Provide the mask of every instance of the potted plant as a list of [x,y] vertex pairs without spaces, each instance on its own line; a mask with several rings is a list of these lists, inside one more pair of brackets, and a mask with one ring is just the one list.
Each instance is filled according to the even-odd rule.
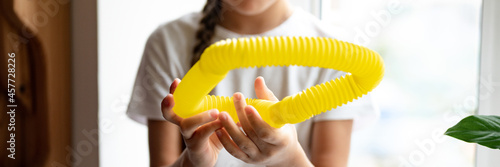
[[454,126],[448,129],[444,134],[470,143],[476,143],[483,146],[493,149],[500,149],[500,116],[492,115],[472,115],[463,119]]

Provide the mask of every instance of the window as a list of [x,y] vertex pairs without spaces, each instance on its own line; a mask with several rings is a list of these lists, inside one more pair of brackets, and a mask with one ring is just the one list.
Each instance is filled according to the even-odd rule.
[[477,99],[479,64],[480,28],[481,1],[426,0],[322,0],[321,17],[332,29],[337,38],[366,46],[379,52],[384,59],[386,66],[386,74],[379,87],[374,90],[373,94],[381,111],[380,121],[371,127],[354,133],[353,137],[350,166],[376,167],[391,166],[447,166],[466,167],[474,165],[475,146],[443,135],[444,131],[456,123],[462,118],[477,111]]
[[147,127],[139,124],[135,122],[126,116],[126,111],[139,64],[141,59],[144,46],[148,37],[160,24],[177,18],[187,13],[201,10],[206,0],[199,0],[187,2],[183,1],[150,0],[140,1],[100,0],[98,3],[99,60],[99,123],[100,129],[99,140],[100,152],[99,150],[100,165],[105,167],[110,166],[144,166],[149,163],[148,145],[147,136]]
[[[479,61],[481,0],[290,0],[293,4],[302,6],[306,11],[310,11],[327,22],[335,36],[339,39],[364,45],[379,52],[384,58],[386,65],[386,76],[373,94],[381,111],[380,121],[372,126],[354,133],[349,167],[421,166],[443,166],[466,167],[474,166],[475,146],[442,135],[446,129],[467,115],[472,114],[477,110]],[[206,0],[199,0],[186,2],[158,0],[132,1],[107,0],[98,2],[99,68],[99,146],[100,166],[143,166],[148,163],[147,128],[131,120],[125,114],[132,88],[136,70],[139,64],[145,42],[148,36],[159,24],[176,18],[191,11],[200,11]]]

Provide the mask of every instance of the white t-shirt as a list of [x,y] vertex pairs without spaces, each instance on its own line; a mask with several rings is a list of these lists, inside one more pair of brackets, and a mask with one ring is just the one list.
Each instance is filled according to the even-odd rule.
[[[129,117],[143,124],[147,124],[147,119],[158,120],[164,120],[160,108],[160,102],[169,92],[169,87],[175,78],[182,78],[191,67],[192,51],[196,41],[195,35],[201,18],[201,13],[191,13],[173,21],[161,25],[152,33],[147,42],[137,75],[131,99],[127,112]],[[237,69],[230,71],[224,79],[212,90],[211,94],[222,96],[232,96],[234,92],[240,92],[250,98],[256,98],[253,85],[256,77],[260,76],[264,77],[268,86],[279,99],[295,94],[309,87],[329,81],[345,74],[344,72],[328,69],[309,67],[287,66],[289,67],[272,67]],[[378,118],[378,112],[371,101],[370,94],[353,102],[316,116],[299,124],[295,124],[299,142],[309,157],[310,133],[313,122],[329,120],[339,120],[354,119],[354,130],[372,123]],[[291,36],[332,37],[316,17],[296,7],[292,15],[280,25],[264,33],[255,35],[243,35],[232,32],[220,26],[216,26],[213,42],[228,38],[233,38],[255,36]],[[245,163],[231,156],[226,150],[221,150],[216,166],[254,166]]]

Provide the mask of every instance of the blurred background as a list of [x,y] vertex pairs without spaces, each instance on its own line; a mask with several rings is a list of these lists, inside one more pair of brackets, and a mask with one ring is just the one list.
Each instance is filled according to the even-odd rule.
[[[90,1],[76,0],[2,0],[2,20],[1,24],[2,54],[14,52],[18,55],[18,71],[25,69],[17,84],[26,83],[27,91],[16,96],[25,100],[27,112],[16,117],[19,123],[18,129],[27,129],[17,143],[21,160],[12,161],[2,154],[0,166],[148,166],[147,127],[128,118],[125,114],[143,49],[149,34],[159,25],[177,18],[187,13],[200,11],[206,0],[169,1],[163,0],[94,0]],[[500,10],[500,3],[493,0],[390,0],[290,0],[291,4],[311,13],[321,19],[338,39],[366,46],[380,53],[386,64],[386,74],[383,81],[372,93],[381,112],[378,122],[369,127],[353,132],[349,167],[383,167],[452,166],[456,167],[495,166],[477,156],[476,144],[469,144],[444,135],[444,131],[466,116],[477,113],[481,105],[499,100],[496,90],[500,90],[500,78],[498,73],[488,72],[481,60],[485,60],[485,47],[500,48],[499,43],[485,42],[485,32],[498,36],[498,29],[485,29],[485,19],[484,10],[495,11]],[[498,17],[491,19],[492,27],[499,27]],[[7,117],[2,115],[2,129],[6,125]],[[31,143],[30,147],[23,147],[21,142]],[[499,116],[500,106],[494,110]],[[24,125],[21,120],[34,123]],[[31,162],[37,155],[45,155]],[[2,131],[2,140],[8,140]],[[25,156],[20,149],[28,150]],[[484,155],[499,155],[489,153]]]

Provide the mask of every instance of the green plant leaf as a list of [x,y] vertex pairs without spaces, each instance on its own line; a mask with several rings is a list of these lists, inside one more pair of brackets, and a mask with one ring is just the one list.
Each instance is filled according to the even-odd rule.
[[454,126],[448,129],[444,134],[470,143],[475,143],[494,149],[500,149],[500,116],[496,116],[492,115],[488,116],[482,115],[472,115],[463,119],[458,123]]

